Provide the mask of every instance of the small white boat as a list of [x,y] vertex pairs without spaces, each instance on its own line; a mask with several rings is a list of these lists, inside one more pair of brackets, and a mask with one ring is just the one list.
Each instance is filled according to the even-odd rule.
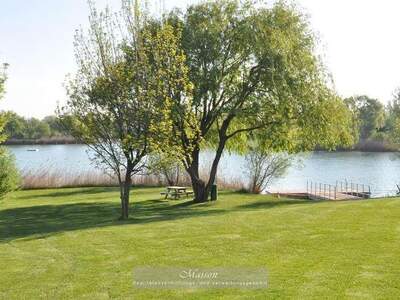
[[40,150],[38,149],[27,149],[27,151],[32,152],[37,152]]

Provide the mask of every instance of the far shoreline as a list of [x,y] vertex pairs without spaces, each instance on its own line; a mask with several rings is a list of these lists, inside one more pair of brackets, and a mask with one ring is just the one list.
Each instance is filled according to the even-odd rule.
[[66,137],[62,137],[60,138],[54,138],[32,139],[13,139],[7,140],[1,145],[10,146],[16,146],[20,145],[23,146],[44,145],[70,145],[74,144],[77,145],[82,144],[72,138]]

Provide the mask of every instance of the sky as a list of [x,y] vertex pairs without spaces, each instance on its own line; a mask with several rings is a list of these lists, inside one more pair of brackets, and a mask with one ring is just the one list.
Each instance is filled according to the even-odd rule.
[[[6,84],[7,93],[0,103],[0,110],[11,110],[26,117],[42,117],[53,114],[58,103],[64,103],[66,99],[64,84],[66,74],[74,72],[73,38],[74,32],[80,25],[87,26],[88,9],[86,0],[0,0],[0,62],[6,62],[10,64],[8,71],[9,78]],[[320,49],[325,63],[333,77],[336,91],[343,97],[365,94],[378,99],[385,103],[391,100],[394,90],[400,86],[400,19],[397,15],[400,11],[400,0],[297,0],[298,5],[309,15],[312,28],[317,32],[320,40]],[[166,8],[178,7],[183,8],[199,0],[166,0]],[[102,8],[107,4],[117,9],[121,0],[96,0],[98,7]]]

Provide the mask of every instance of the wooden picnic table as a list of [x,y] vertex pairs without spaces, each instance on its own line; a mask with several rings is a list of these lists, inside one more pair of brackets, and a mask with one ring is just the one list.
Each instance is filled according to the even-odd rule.
[[175,199],[179,199],[178,198],[183,195],[188,196],[194,192],[187,191],[187,189],[186,187],[174,186],[169,186],[166,188],[166,192],[160,194],[165,194],[165,199],[167,199],[169,195]]

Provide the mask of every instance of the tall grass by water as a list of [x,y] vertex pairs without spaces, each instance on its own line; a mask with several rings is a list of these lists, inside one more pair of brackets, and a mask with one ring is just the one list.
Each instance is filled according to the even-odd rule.
[[[37,189],[56,188],[79,187],[113,187],[118,186],[118,179],[103,173],[103,172],[94,170],[90,171],[79,171],[56,169],[54,167],[50,168],[43,168],[45,167],[33,170],[31,169],[21,171],[22,182],[21,189]],[[160,175],[147,174],[143,175],[138,175],[134,176],[132,182],[133,186],[152,187],[162,187],[168,185],[164,177]],[[220,188],[230,190],[241,190],[245,189],[245,185],[242,180],[235,178],[225,178],[221,176],[217,178],[217,183]],[[182,174],[177,185],[186,186],[191,186],[190,178],[186,174]],[[206,170],[202,170],[202,177],[206,179]]]
[[39,189],[50,188],[73,187],[106,186],[117,186],[118,182],[116,179],[99,172],[83,171],[85,172],[75,172],[59,170],[53,170],[40,169],[36,170],[22,170],[22,182],[21,189]]

